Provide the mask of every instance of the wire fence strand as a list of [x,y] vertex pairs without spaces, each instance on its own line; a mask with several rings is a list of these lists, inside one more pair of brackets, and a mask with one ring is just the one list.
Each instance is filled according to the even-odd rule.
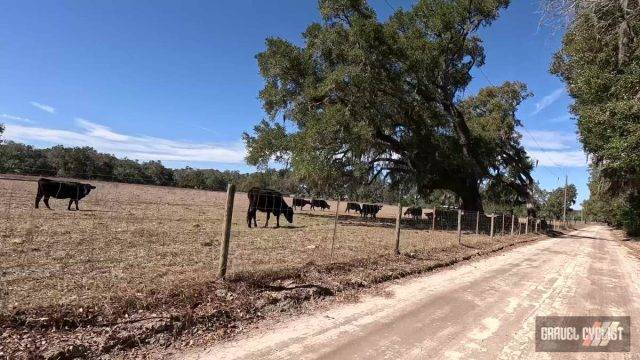
[[[65,300],[70,293],[79,296],[88,293],[111,296],[115,293],[133,293],[164,290],[195,281],[209,281],[217,276],[226,198],[225,192],[118,183],[101,180],[73,180],[79,183],[89,183],[96,187],[79,200],[79,211],[67,211],[69,199],[57,199],[52,195],[49,200],[50,211],[41,203],[39,209],[34,209],[39,177],[0,175],[0,196],[4,199],[0,215],[0,239],[3,251],[0,268],[6,275],[6,284],[12,289],[9,300],[17,301],[28,292],[47,291],[53,299]],[[326,199],[260,192],[255,202],[248,193],[237,192],[232,213],[228,266],[230,276],[254,276],[349,263],[365,264],[393,255],[395,249],[397,205],[334,198]],[[415,205],[402,207],[400,222],[400,253],[407,256],[436,259],[446,253],[466,248],[484,248],[512,241],[520,234],[535,232],[536,223],[507,213],[488,214],[445,207]],[[537,228],[541,233],[545,230],[541,221]]]

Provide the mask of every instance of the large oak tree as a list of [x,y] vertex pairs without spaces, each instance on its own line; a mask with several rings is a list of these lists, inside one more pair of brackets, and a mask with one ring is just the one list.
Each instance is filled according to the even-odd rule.
[[253,134],[245,134],[249,163],[265,167],[272,161],[284,162],[312,187],[324,189],[355,182],[362,183],[384,175],[393,186],[412,187],[425,197],[435,189],[451,190],[460,197],[464,209],[482,210],[481,184],[500,192],[512,192],[521,203],[528,198],[527,186],[531,183],[531,163],[520,143],[515,114],[518,104],[529,95],[524,84],[513,82],[484,89],[474,97],[462,98],[471,80],[470,70],[484,64],[484,50],[477,31],[497,18],[499,11],[508,5],[509,0],[420,0],[410,10],[397,10],[388,21],[380,21],[365,0],[319,0],[322,23],[313,23],[303,32],[304,43],[300,45],[278,38],[267,38],[265,51],[257,55],[260,70],[266,84],[260,95],[267,118],[256,126]]

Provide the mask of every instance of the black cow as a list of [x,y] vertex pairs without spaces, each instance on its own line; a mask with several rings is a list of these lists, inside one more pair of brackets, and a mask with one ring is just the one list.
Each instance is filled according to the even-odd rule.
[[422,217],[423,211],[424,210],[420,207],[415,206],[413,207],[408,207],[404,213],[405,216],[409,215],[410,216],[415,220],[416,220]]
[[360,204],[353,202],[348,202],[346,207],[346,211],[344,211],[348,213],[351,211],[349,210],[354,210],[355,212],[360,213],[361,212],[361,208]]
[[44,178],[40,178],[38,181],[38,187],[35,202],[35,208],[39,208],[40,199],[43,199],[45,204],[48,209],[51,209],[49,205],[49,198],[52,197],[58,199],[69,199],[68,210],[71,210],[71,206],[74,201],[76,210],[79,210],[78,201],[88,195],[92,189],[97,188],[89,184],[74,182],[66,182],[56,181]]
[[311,210],[315,210],[315,207],[319,207],[320,208],[324,211],[326,209],[330,209],[330,205],[324,200],[312,199],[311,202]]
[[293,198],[293,209],[295,210],[296,207],[298,207],[302,210],[304,207],[305,206],[311,204],[311,202],[305,199],[299,198]]
[[268,226],[271,212],[276,216],[276,227],[279,227],[279,218],[282,213],[288,222],[292,224],[293,218],[293,209],[286,204],[281,193],[277,191],[269,189],[262,189],[257,187],[253,187],[248,191],[249,205],[247,216],[247,223],[249,228],[251,228],[251,220],[253,220],[254,226],[257,226],[256,218],[258,210],[267,213],[267,218],[264,227]]
[[382,205],[372,204],[362,204],[361,211],[361,217],[366,218],[370,214],[372,218],[376,218],[376,214],[379,212],[382,207]]

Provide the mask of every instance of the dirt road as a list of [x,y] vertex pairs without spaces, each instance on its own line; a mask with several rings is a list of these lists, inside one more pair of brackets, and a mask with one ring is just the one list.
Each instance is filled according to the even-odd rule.
[[[612,233],[606,227],[592,226],[575,232],[569,237],[545,240],[447,270],[399,282],[389,287],[390,296],[367,298],[356,304],[343,305],[270,328],[229,343],[220,344],[185,356],[192,359],[353,359],[551,359],[562,358],[597,359],[640,359],[640,272],[640,261],[632,256],[625,247],[613,239]],[[631,353],[575,353],[567,354],[535,353],[534,348],[534,322],[537,315],[630,315],[632,320]]]

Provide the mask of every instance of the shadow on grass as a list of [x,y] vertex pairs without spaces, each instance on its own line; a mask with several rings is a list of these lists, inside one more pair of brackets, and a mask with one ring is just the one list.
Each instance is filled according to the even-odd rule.
[[259,226],[253,226],[250,228],[247,227],[248,230],[253,229],[278,229],[293,230],[298,229],[305,228],[308,226],[304,225],[299,226],[297,225],[287,225],[278,227],[274,226],[268,226],[266,227],[262,225],[257,225]]

